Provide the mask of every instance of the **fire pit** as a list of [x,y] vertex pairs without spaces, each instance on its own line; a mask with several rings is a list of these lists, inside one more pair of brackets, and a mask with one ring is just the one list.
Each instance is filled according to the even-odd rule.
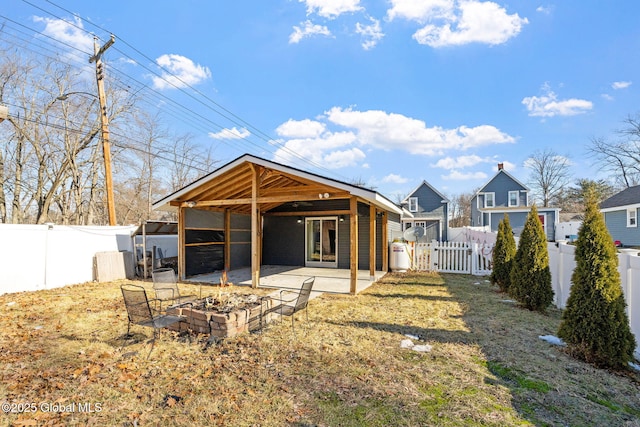
[[184,330],[188,329],[194,332],[210,334],[210,337],[223,338],[233,337],[241,333],[257,330],[270,319],[262,318],[262,313],[268,310],[272,305],[272,299],[253,295],[247,295],[219,292],[217,296],[212,296],[202,299],[193,301],[191,305],[169,309],[168,314],[175,314],[185,316],[188,321],[174,325],[173,330]]

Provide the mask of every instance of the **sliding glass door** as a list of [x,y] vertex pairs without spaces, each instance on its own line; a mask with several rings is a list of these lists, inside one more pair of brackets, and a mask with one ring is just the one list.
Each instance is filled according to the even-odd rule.
[[306,250],[306,266],[314,267],[328,267],[337,268],[337,217],[323,217],[319,218],[306,218],[306,242],[305,246]]

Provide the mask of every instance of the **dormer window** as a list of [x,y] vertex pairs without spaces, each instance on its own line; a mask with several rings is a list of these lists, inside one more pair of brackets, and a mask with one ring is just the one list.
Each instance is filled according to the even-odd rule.
[[515,207],[519,206],[519,191],[509,191],[509,196],[508,201],[509,199],[508,206],[511,207]]
[[487,208],[494,208],[495,206],[495,193],[491,192],[492,193],[485,193],[484,196],[484,207]]
[[416,197],[410,197],[409,200],[409,205],[408,207],[410,212],[417,212],[418,210],[418,198]]

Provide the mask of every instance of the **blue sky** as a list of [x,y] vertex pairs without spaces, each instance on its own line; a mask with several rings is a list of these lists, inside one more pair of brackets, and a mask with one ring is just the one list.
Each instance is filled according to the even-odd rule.
[[55,39],[67,43],[56,48],[61,52],[93,49],[91,32],[105,42],[113,32],[117,42],[104,54],[113,77],[131,85],[145,84],[141,91],[164,95],[205,120],[181,120],[178,114],[165,115],[168,127],[193,134],[197,143],[214,147],[214,155],[223,163],[247,152],[345,181],[361,180],[391,198],[405,195],[424,180],[448,196],[474,190],[495,175],[499,161],[520,181],[528,182],[529,173],[523,162],[537,150],[550,149],[569,158],[574,178],[601,178],[585,150],[593,137],[612,137],[627,116],[640,113],[640,24],[640,1],[605,2],[593,0],[532,1],[420,0],[263,0],[224,2],[203,0],[94,2],[71,0],[8,0],[0,13],[0,21],[8,20],[8,32],[24,24],[36,44]]

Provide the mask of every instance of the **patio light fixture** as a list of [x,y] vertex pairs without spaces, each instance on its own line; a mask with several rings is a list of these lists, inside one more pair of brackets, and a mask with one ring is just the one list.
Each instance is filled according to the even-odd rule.
[[303,222],[303,218],[302,217],[298,217],[297,222],[299,224],[301,224]]

